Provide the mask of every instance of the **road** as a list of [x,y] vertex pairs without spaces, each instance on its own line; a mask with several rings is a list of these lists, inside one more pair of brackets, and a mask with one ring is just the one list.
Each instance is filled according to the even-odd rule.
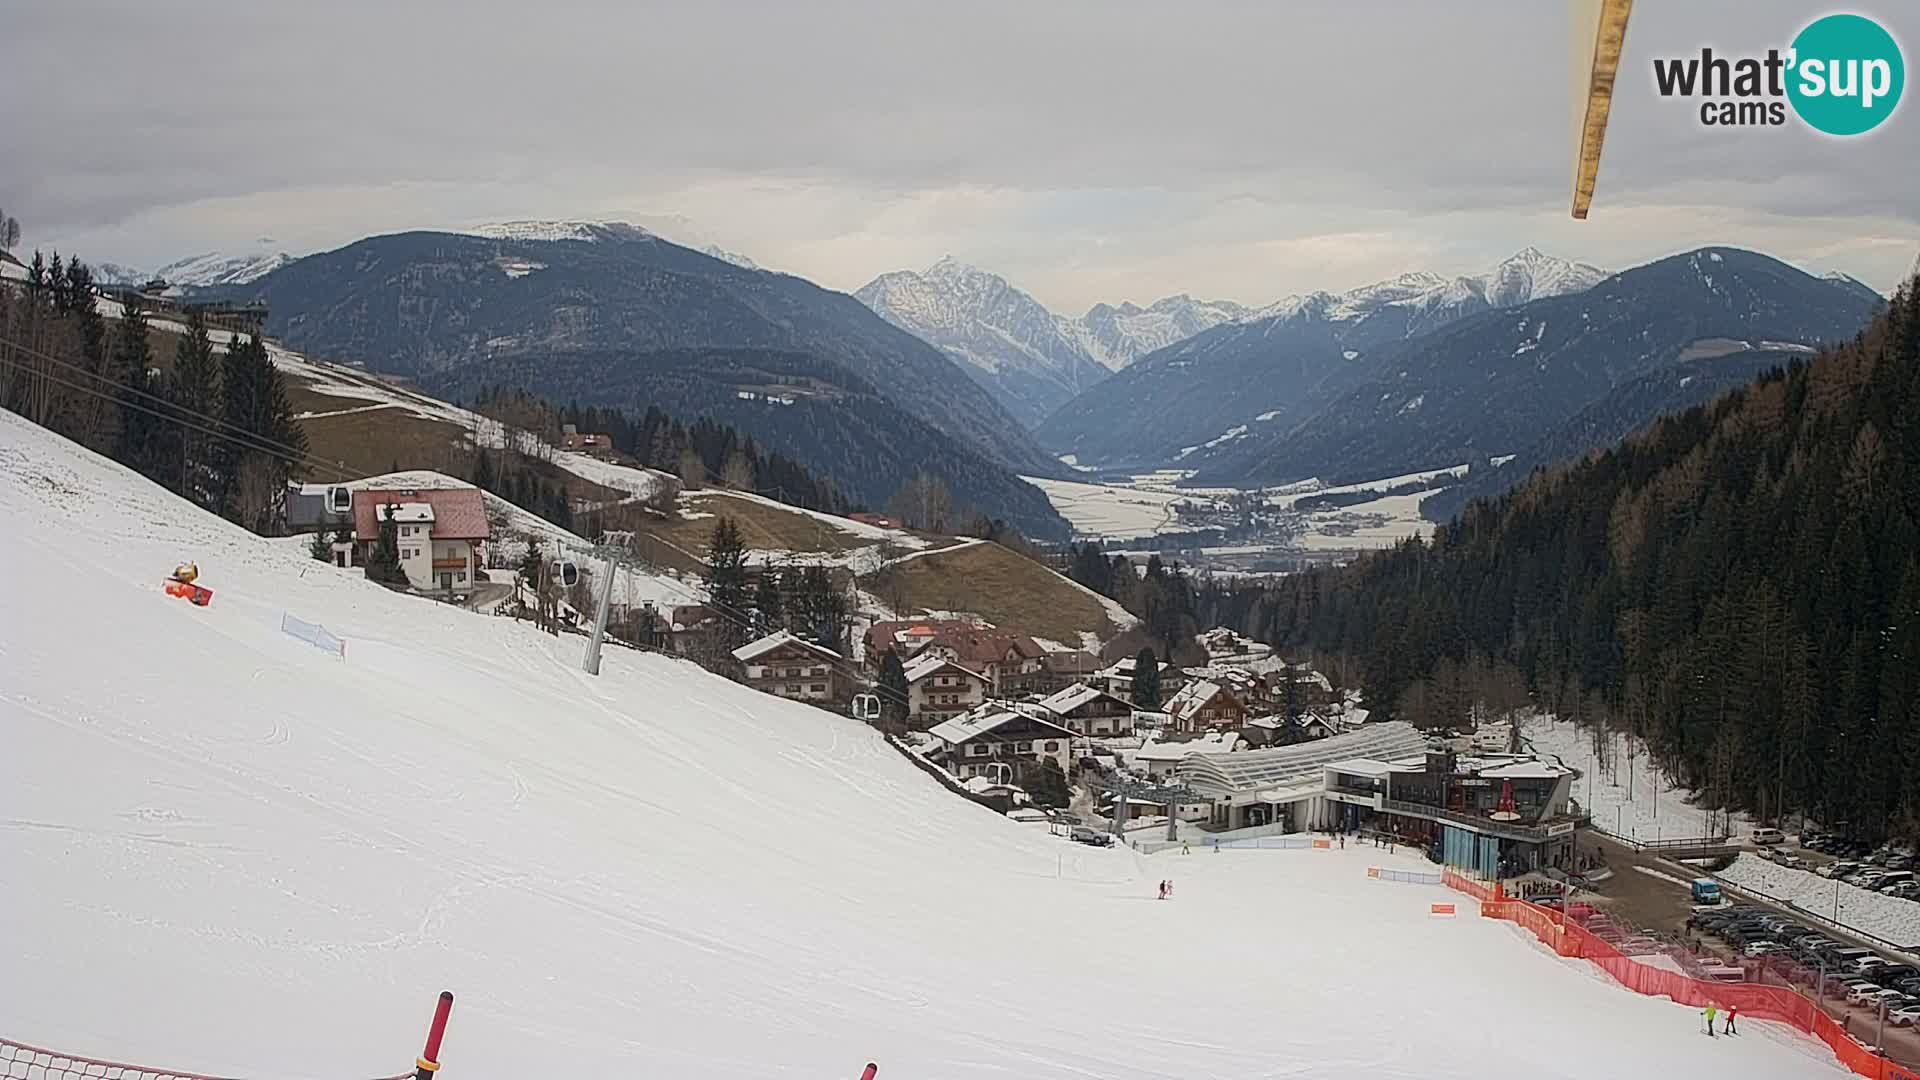
[[[1594,902],[1639,928],[1688,935],[1684,922],[1693,909],[1686,882],[1696,874],[1687,866],[1667,861],[1603,837],[1594,836],[1615,874],[1592,895]],[[1830,992],[1823,1004],[1832,1017],[1845,1020],[1853,1034],[1870,1043],[1878,1029],[1878,1012],[1850,1005]],[[1920,1030],[1887,1026],[1884,1047],[1890,1058],[1909,1068],[1920,1067]],[[1805,920],[1803,914],[1785,906],[1759,899],[1741,900],[1815,926],[1826,935],[1868,948],[1877,948],[1874,942],[1863,941],[1843,931]],[[1732,949],[1710,937],[1702,942],[1702,950],[1730,958]]]

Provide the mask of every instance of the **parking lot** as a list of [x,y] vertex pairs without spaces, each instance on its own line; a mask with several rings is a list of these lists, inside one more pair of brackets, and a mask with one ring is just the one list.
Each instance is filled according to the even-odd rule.
[[[1914,1012],[1901,1019],[1901,1010],[1920,1004],[1920,962],[1910,972],[1899,969],[1908,959],[1868,948],[1871,943],[1819,924],[1783,906],[1736,897],[1713,913],[1720,926],[1704,925],[1695,913],[1686,883],[1698,870],[1600,838],[1606,859],[1618,872],[1592,897],[1617,923],[1637,927],[1639,936],[1682,941],[1702,965],[1739,965],[1750,981],[1790,986],[1814,999],[1819,993],[1821,965],[1827,968],[1826,992],[1820,1004],[1856,1037],[1872,1046],[1881,1027],[1879,1006],[1847,1001],[1846,980],[1864,979],[1890,1001],[1883,1045],[1889,1057],[1909,1067],[1920,1066],[1920,1027],[1910,1026]],[[1813,868],[1835,861],[1831,855],[1794,849]],[[1854,960],[1856,970],[1841,972],[1841,963]]]

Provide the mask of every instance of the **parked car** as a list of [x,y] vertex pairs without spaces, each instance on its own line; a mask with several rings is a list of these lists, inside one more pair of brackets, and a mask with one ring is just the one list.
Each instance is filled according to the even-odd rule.
[[1111,833],[1096,830],[1086,826],[1075,826],[1071,831],[1071,837],[1073,841],[1093,846],[1108,847],[1113,845],[1115,841]]
[[1914,1026],[1916,1019],[1920,1019],[1920,1003],[1887,1012],[1887,1024],[1898,1027],[1909,1027]]
[[1805,870],[1809,868],[1811,864],[1805,859],[1797,855],[1782,855],[1777,861],[1782,865],[1792,869]]
[[1920,978],[1920,969],[1910,965],[1900,964],[1898,965],[1887,965],[1879,968],[1868,978],[1884,987],[1898,987],[1901,982],[1911,979]]
[[1840,989],[1846,1000],[1851,1004],[1864,1004],[1869,996],[1879,994],[1884,989],[1869,981],[1862,979],[1858,979],[1842,983]]
[[1860,870],[1859,863],[1848,861],[1837,861],[1821,867],[1815,871],[1819,876],[1830,878],[1840,877]]
[[1744,955],[1751,957],[1761,957],[1785,952],[1785,946],[1774,941],[1752,941],[1743,948]]
[[1784,833],[1780,829],[1769,827],[1755,827],[1750,834],[1750,842],[1759,846],[1769,846],[1783,843],[1785,839]]
[[1904,1007],[1908,996],[1896,989],[1884,988],[1875,993],[1863,994],[1861,1004],[1875,1009],[1883,1003],[1891,1010]]
[[1910,881],[1897,884],[1885,890],[1886,894],[1897,898],[1911,900],[1920,900],[1920,882]]

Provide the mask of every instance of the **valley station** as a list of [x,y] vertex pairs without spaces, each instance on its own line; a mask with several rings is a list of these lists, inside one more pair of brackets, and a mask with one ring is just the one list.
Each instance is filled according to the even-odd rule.
[[1574,869],[1577,831],[1590,821],[1571,799],[1574,770],[1528,755],[1456,756],[1451,750],[1429,749],[1422,754],[1389,761],[1353,757],[1326,766],[1326,796],[1336,807],[1336,828],[1373,830],[1430,848],[1439,846],[1442,863],[1496,877],[1509,877],[1530,871]]
[[1405,722],[1387,722],[1299,745],[1231,753],[1189,753],[1172,770],[1177,778],[1212,803],[1207,829],[1231,831],[1253,828],[1292,832],[1313,829],[1377,833],[1435,852],[1444,864],[1494,877],[1575,865],[1576,838],[1590,819],[1571,798],[1574,770],[1528,754],[1462,754],[1428,747],[1426,736]]

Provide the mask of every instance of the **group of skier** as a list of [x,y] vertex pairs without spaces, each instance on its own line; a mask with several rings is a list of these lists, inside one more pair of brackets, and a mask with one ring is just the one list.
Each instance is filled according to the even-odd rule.
[[1173,889],[1173,883],[1169,880],[1164,880],[1159,883],[1158,890],[1158,899],[1165,900],[1171,897]]
[[[1739,1010],[1737,1006],[1728,1006],[1724,1011],[1724,1033],[1730,1035],[1738,1035],[1735,1022]],[[1715,1005],[1709,1004],[1704,1008],[1704,1014],[1706,1033],[1710,1036],[1715,1036],[1714,1024],[1716,1017],[1720,1012]]]

